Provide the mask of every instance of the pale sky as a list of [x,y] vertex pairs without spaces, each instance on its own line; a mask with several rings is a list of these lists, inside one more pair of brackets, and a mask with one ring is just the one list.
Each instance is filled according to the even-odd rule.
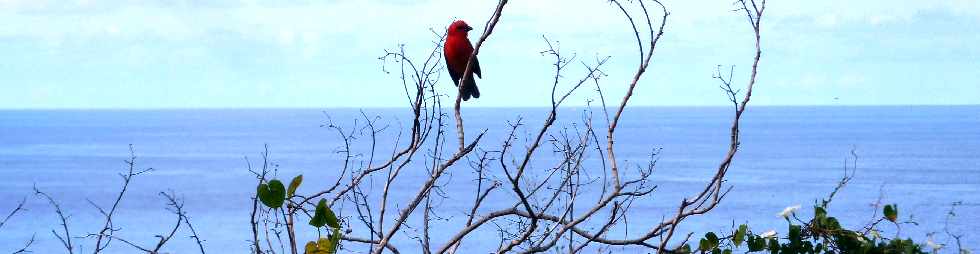
[[[198,1],[0,0],[0,108],[98,108],[401,107],[406,103],[398,76],[384,73],[378,57],[404,43],[408,54],[420,59],[432,49],[432,29],[441,31],[456,18],[468,21],[479,33],[497,1],[428,0],[366,1]],[[899,1],[791,1],[769,0],[763,23],[763,58],[753,104],[767,105],[980,104],[980,0]],[[477,81],[483,96],[466,106],[483,107],[549,105],[551,59],[538,53],[546,47],[541,35],[560,42],[562,51],[584,62],[611,55],[603,85],[607,98],[620,98],[637,61],[636,46],[626,20],[606,0],[511,0],[493,36],[479,53],[484,77]],[[649,73],[637,90],[632,105],[727,105],[724,94],[711,77],[716,65],[736,65],[736,85],[745,85],[753,51],[751,32],[743,14],[733,12],[732,0],[663,0],[671,14]],[[587,87],[568,103],[581,106],[598,96]],[[582,64],[574,63],[561,84],[566,85],[583,74]],[[445,93],[453,89],[446,74],[437,86]]]

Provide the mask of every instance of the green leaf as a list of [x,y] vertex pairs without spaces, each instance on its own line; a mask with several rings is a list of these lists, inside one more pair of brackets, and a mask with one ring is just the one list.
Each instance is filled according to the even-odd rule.
[[705,234],[705,236],[699,242],[699,247],[698,249],[702,251],[709,251],[714,249],[718,246],[719,240],[716,234],[712,232],[709,232]]
[[330,254],[336,253],[338,248],[339,248],[342,235],[339,227],[334,227],[332,234],[330,236],[330,247],[328,253],[332,253]]
[[675,250],[675,253],[691,253],[691,246],[688,244],[684,244],[684,245],[680,247]]
[[825,208],[819,206],[815,206],[814,209],[814,219],[816,219],[818,220],[823,218],[826,217],[827,212],[826,212]]
[[719,243],[719,239],[716,234],[712,232],[709,232],[705,234],[705,238],[708,242],[709,246],[709,250],[710,249],[717,247]]
[[841,228],[839,221],[834,217],[829,217],[825,219],[825,223],[824,224],[826,228],[826,229],[835,230],[840,230]]
[[309,224],[315,227],[322,227],[325,225],[336,229],[341,227],[336,216],[326,205],[326,199],[321,199],[318,204],[315,211],[314,215]]
[[893,204],[889,205],[886,205],[883,210],[884,217],[890,221],[892,222],[896,222],[897,220],[898,213],[897,204]]
[[801,226],[797,225],[791,225],[789,226],[788,237],[789,241],[794,245],[798,244],[802,241],[801,234],[801,230],[802,232]]
[[749,235],[748,239],[747,244],[748,247],[750,252],[759,251],[765,249],[766,243],[764,238],[753,235]]
[[738,247],[744,240],[745,234],[747,230],[747,226],[746,224],[742,224],[735,233],[733,237],[733,241],[735,246]]
[[317,250],[317,242],[315,241],[310,241],[308,242],[307,242],[304,248],[304,254],[309,253],[315,253]]
[[332,210],[326,207],[325,206],[326,224],[329,226],[336,229],[336,228],[340,228],[340,225],[338,220],[336,216],[332,211]]
[[780,247],[780,246],[776,238],[770,238],[769,241],[769,250],[770,250],[772,254],[778,254]]
[[340,245],[341,239],[341,234],[339,228],[335,228],[329,238],[323,237],[320,238],[315,241],[308,242],[305,246],[305,250],[304,254],[335,254]]
[[299,175],[298,175],[292,179],[287,190],[287,192],[286,196],[288,197],[292,197],[295,193],[296,189],[299,187],[303,180],[303,175],[301,174]]
[[322,227],[327,224],[326,211],[325,213],[326,207],[326,199],[321,199],[317,205],[314,214],[309,223],[311,226],[318,227]]
[[280,208],[283,204],[285,200],[286,194],[285,188],[282,183],[278,180],[272,180],[267,184],[260,184],[257,189],[257,195],[260,201],[265,205],[271,208]]

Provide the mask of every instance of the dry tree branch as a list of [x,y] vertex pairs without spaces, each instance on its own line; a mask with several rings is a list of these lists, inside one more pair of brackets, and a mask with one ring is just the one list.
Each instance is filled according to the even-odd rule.
[[186,211],[184,209],[184,205],[183,201],[177,198],[175,194],[171,191],[170,193],[164,192],[160,192],[159,195],[164,196],[167,200],[168,209],[176,215],[178,216],[178,223],[168,236],[164,237],[160,237],[160,241],[152,253],[157,253],[164,244],[173,236],[177,229],[181,225],[180,221],[183,221],[183,225],[187,226],[191,233],[190,238],[194,239],[200,253],[204,254],[205,252],[202,241],[191,223]]
[[32,234],[32,236],[25,244],[22,248],[11,253],[13,253],[14,254],[24,253],[28,253],[32,252],[28,250],[35,240],[36,234]]
[[961,201],[957,201],[952,203],[950,208],[947,212],[947,215],[944,220],[944,224],[943,231],[946,235],[954,240],[956,244],[957,248],[957,253],[969,253],[962,247],[962,242],[963,234],[959,234],[953,233],[950,229],[950,222],[956,215],[955,211],[956,207],[961,205],[964,203]]
[[159,239],[158,243],[155,246],[149,253],[158,253],[163,246],[171,239],[180,227],[184,222],[183,202],[178,200],[172,192],[170,193],[160,192],[159,195],[164,196],[168,201],[169,210],[174,213],[177,217],[177,221],[173,227],[168,234],[164,235],[156,235]]
[[[350,181],[342,186],[338,182],[328,189],[309,196],[301,196],[300,205],[314,205],[308,201],[329,193],[334,196],[328,206],[332,206],[342,199],[353,202],[358,214],[358,218],[371,232],[368,244],[374,246],[375,238],[384,238],[382,226],[388,226],[385,222],[388,199],[388,189],[382,192],[380,203],[381,209],[373,209],[369,203],[368,196],[361,186],[366,181],[373,181],[373,173],[387,169],[386,185],[390,186],[399,177],[401,170],[411,164],[418,152],[429,139],[433,129],[437,129],[436,136],[438,140],[442,135],[442,114],[440,109],[436,109],[440,104],[439,96],[435,94],[434,83],[438,80],[439,62],[438,53],[445,36],[437,34],[438,40],[423,65],[416,65],[405,53],[403,44],[398,51],[388,51],[380,59],[384,61],[396,61],[400,66],[402,83],[411,105],[413,114],[410,140],[402,147],[400,127],[395,139],[394,148],[390,157],[383,162],[375,163],[377,134],[386,127],[378,128],[373,123],[379,119],[369,119],[361,112],[367,123],[360,132],[368,132],[371,137],[371,152],[367,160],[367,166],[360,169],[353,170],[350,176]],[[344,140],[345,146],[343,153],[349,155],[345,160],[345,171],[351,161],[350,150],[354,132],[347,134],[331,122],[329,126],[337,131]],[[426,95],[426,91],[432,91],[432,96]],[[468,150],[458,156],[465,156]],[[378,219],[376,224],[374,218]]]
[[[478,40],[471,55],[468,59],[466,66],[464,70],[464,74],[459,81],[458,84],[464,84],[468,80],[473,78],[471,73],[474,60],[478,54],[483,44],[489,37],[492,33],[501,16],[504,6],[507,4],[508,0],[500,0],[493,14],[486,24],[484,31]],[[456,124],[458,136],[459,150],[463,150],[465,147],[465,139],[463,123],[461,112],[462,92],[464,86],[459,85],[454,108]]]
[[[464,156],[474,149],[485,133],[485,132],[478,135],[474,141],[473,141],[462,150],[456,152],[453,156],[440,166],[437,170],[423,185],[414,197],[412,201],[406,205],[406,207],[402,209],[391,228],[384,235],[378,245],[387,245],[393,235],[397,232],[414,210],[425,197],[428,192],[433,186],[438,179],[445,171],[447,169]],[[376,254],[380,254],[383,248],[377,248],[372,252]]]
[[586,242],[582,243],[571,252],[574,253],[579,253],[584,248],[591,243],[595,241],[597,237],[602,235],[606,233],[617,221],[618,217],[616,216],[617,210],[621,207],[619,203],[614,203],[614,205],[609,219],[600,229],[593,237],[587,238]]
[[849,161],[846,157],[843,163],[843,175],[833,190],[828,196],[827,199],[821,200],[821,207],[827,208],[837,193],[853,179],[857,171],[857,163],[859,158],[854,147],[850,151],[851,158]]
[[190,221],[189,217],[187,217],[184,213],[184,218],[185,224],[191,232],[191,234],[189,237],[194,239],[199,249],[200,253],[204,254],[205,252],[203,245],[203,240],[202,240]]
[[[551,103],[551,108],[542,126],[526,151],[523,155],[513,174],[508,171],[503,159],[509,147],[511,138],[508,138],[501,153],[500,162],[515,194],[518,198],[518,205],[523,207],[527,214],[531,215],[529,225],[518,238],[512,240],[497,251],[499,253],[504,253],[529,240],[538,226],[538,219],[535,215],[539,213],[532,208],[529,200],[536,190],[545,184],[547,180],[543,181],[537,188],[527,193],[521,188],[520,183],[526,169],[543,139],[557,119],[558,109],[562,102],[586,82],[592,79],[601,72],[600,68],[608,58],[602,59],[593,67],[587,67],[588,71],[585,77],[579,80],[567,91],[559,97],[555,96],[563,69],[571,62],[572,58],[566,58],[562,57],[560,50],[551,43],[547,38],[543,37],[549,48],[541,53],[555,57],[553,65],[555,69],[553,76]],[[547,210],[551,203],[556,200],[557,194],[561,191],[556,191],[542,211]],[[518,125],[514,125],[510,135],[512,138]]]
[[640,53],[640,62],[634,75],[628,89],[614,115],[609,125],[607,132],[607,154],[611,172],[613,176],[614,188],[620,188],[620,182],[619,169],[614,151],[615,136],[614,135],[623,111],[633,94],[635,88],[645,72],[652,59],[656,46],[663,34],[667,17],[669,13],[664,5],[656,0],[653,1],[658,4],[663,12],[659,28],[655,31],[649,14],[643,1],[638,1],[643,11],[644,17],[647,23],[647,31],[649,34],[649,42],[648,49],[644,56],[644,48],[640,37],[640,33],[632,17],[626,9],[616,0],[611,0],[611,2],[618,6],[631,24],[638,44],[638,49]]
[[[252,232],[252,240],[254,249],[254,253],[259,254],[264,253],[261,248],[261,244],[259,240],[259,214],[260,210],[258,197],[257,194],[252,195],[252,208],[250,221]],[[265,182],[266,177],[269,172],[268,167],[268,157],[269,155],[268,144],[264,145],[264,150],[262,154],[263,160],[261,171],[257,172],[252,169],[252,166],[247,157],[244,158],[249,171],[253,173],[256,177],[258,182],[261,183]]]
[[53,199],[50,195],[39,190],[36,185],[33,188],[35,195],[40,197],[46,199],[51,206],[55,208],[55,212],[59,217],[61,224],[64,236],[60,235],[55,230],[51,230],[52,234],[62,243],[63,247],[65,247],[69,254],[74,253],[74,246],[71,241],[72,237],[70,234],[68,223],[68,216],[66,216],[61,208],[59,203]]
[[753,10],[749,9],[746,0],[738,0],[742,7],[752,25],[755,37],[755,53],[748,83],[745,94],[740,103],[735,100],[737,91],[731,89],[730,82],[721,77],[720,72],[715,76],[725,85],[724,89],[733,101],[735,108],[734,116],[730,129],[730,139],[728,152],[722,160],[715,174],[700,193],[691,199],[685,198],[681,203],[675,216],[669,221],[662,222],[660,226],[669,226],[666,237],[662,237],[658,251],[663,252],[666,245],[673,235],[679,223],[687,217],[706,213],[715,207],[728,192],[729,188],[724,191],[721,190],[724,178],[740,145],[740,121],[752,94],[753,88],[757,79],[758,66],[761,56],[761,42],[760,29],[761,19],[765,6],[764,0],[758,6],[754,0],[748,0],[751,4]]
[[[626,107],[651,62],[658,42],[663,35],[669,13],[659,1],[652,0],[662,11],[659,24],[655,24],[645,1],[632,1],[642,13],[636,17],[619,1],[613,0],[613,4],[620,9],[630,24],[636,38],[640,61],[617,108],[611,115],[604,99],[600,97],[607,126],[604,146],[594,128],[590,109],[583,116],[584,130],[577,127],[554,130],[560,105],[585,82],[594,82],[598,93],[603,96],[598,80],[606,74],[600,69],[608,58],[597,58],[594,65],[584,64],[587,71],[585,77],[572,83],[567,91],[557,92],[563,72],[574,57],[564,58],[555,43],[544,37],[548,49],[541,53],[555,58],[550,107],[540,127],[526,134],[524,150],[515,153],[515,144],[523,118],[511,123],[511,130],[498,151],[483,151],[470,158],[477,178],[471,206],[464,212],[466,224],[433,251],[431,230],[441,218],[434,212],[438,203],[432,195],[448,198],[441,188],[446,170],[474,150],[484,134],[466,143],[460,109],[461,97],[457,90],[454,112],[460,147],[447,158],[443,157],[443,129],[440,96],[434,89],[432,77],[436,65],[428,65],[434,54],[430,54],[424,65],[416,65],[405,55],[403,46],[398,52],[388,52],[384,58],[391,57],[400,63],[402,84],[415,114],[409,142],[400,142],[401,132],[397,134],[391,157],[375,165],[375,128],[371,120],[365,130],[371,129],[371,152],[364,168],[353,170],[349,184],[303,198],[299,205],[308,205],[307,200],[328,193],[354,203],[358,217],[369,231],[369,239],[345,236],[349,241],[369,244],[372,253],[395,252],[392,240],[404,227],[419,234],[407,233],[409,238],[417,240],[424,253],[455,253],[465,238],[486,225],[494,225],[501,238],[496,253],[518,252],[527,253],[544,252],[554,248],[567,239],[568,252],[581,252],[590,245],[617,246],[641,246],[664,252],[679,223],[688,217],[708,212],[720,202],[730,189],[721,189],[725,174],[738,148],[738,123],[750,96],[759,57],[762,53],[757,52],[747,92],[740,103],[736,98],[739,91],[731,90],[731,78],[720,78],[736,109],[729,152],[723,160],[715,175],[698,195],[683,200],[676,213],[641,233],[639,237],[630,237],[628,233],[620,239],[606,235],[627,226],[628,212],[633,203],[649,196],[657,187],[650,182],[656,160],[655,151],[647,167],[637,166],[637,176],[622,180],[624,170],[615,154],[615,135]],[[389,194],[404,168],[416,164],[426,164],[428,174],[408,200],[393,204],[400,210],[388,219]],[[492,160],[497,161],[512,195],[504,206],[478,215],[489,195],[499,184],[495,181],[488,186],[486,181]],[[542,156],[541,147],[550,145],[552,152],[560,157],[539,178],[530,161]],[[501,0],[470,56],[471,62],[493,30],[507,1]],[[372,173],[383,169],[388,173],[383,180],[384,188],[373,190],[382,194],[373,199],[367,197],[372,188],[362,188],[363,183],[372,183],[376,178]],[[588,170],[592,163],[584,163],[593,152],[599,156],[603,171]],[[758,44],[758,17],[765,5],[752,5],[751,9],[760,8],[752,15]],[[432,156],[421,162],[411,163],[423,145],[430,147],[424,156]],[[406,223],[414,215],[421,220],[419,228]],[[586,187],[602,190],[594,195],[580,195],[590,192]],[[471,77],[469,62],[462,82]],[[421,203],[425,203],[420,216],[415,212]],[[597,198],[588,204],[582,199],[593,196]],[[660,243],[647,242],[658,235]],[[590,172],[601,172],[600,176],[589,176]],[[428,139],[433,130],[435,139]],[[372,209],[376,203],[382,209]]]
[[[54,208],[61,221],[62,233],[55,230],[50,230],[69,253],[74,253],[76,250],[82,252],[81,245],[71,240],[75,238],[94,238],[95,247],[93,247],[92,253],[103,253],[109,246],[113,240],[117,240],[144,252],[151,253],[158,253],[173,237],[182,225],[187,225],[192,233],[191,238],[195,238],[201,253],[204,253],[203,243],[191,225],[181,202],[176,199],[174,194],[160,193],[168,199],[168,210],[174,212],[177,216],[177,220],[173,227],[164,234],[156,235],[159,239],[153,248],[143,247],[114,234],[122,229],[114,225],[114,218],[124,196],[129,189],[130,185],[135,177],[154,170],[153,168],[148,168],[137,170],[136,165],[136,157],[133,145],[129,145],[130,156],[125,162],[127,166],[126,172],[119,174],[123,181],[121,188],[116,195],[111,207],[107,210],[88,199],[85,200],[95,208],[104,218],[101,229],[96,233],[91,233],[78,237],[71,236],[68,224],[69,217],[54,198],[42,191],[35,185],[33,188],[36,196],[44,199]],[[33,237],[25,247],[16,253],[29,252],[25,250],[35,241]]]
[[[529,224],[525,225],[512,241],[504,242],[497,252],[500,253],[509,251],[516,246],[529,240],[536,229],[540,218],[547,218],[552,221],[564,224],[560,230],[554,227],[547,228],[545,233],[556,232],[559,237],[567,230],[571,230],[587,234],[584,230],[578,229],[576,225],[590,218],[617,197],[642,194],[634,192],[620,192],[624,186],[618,181],[618,171],[614,170],[616,191],[611,195],[606,196],[597,202],[595,206],[571,221],[566,221],[561,218],[545,214],[545,210],[555,201],[561,188],[545,199],[547,204],[542,210],[536,211],[529,202],[530,196],[547,183],[547,179],[528,193],[523,190],[520,183],[525,170],[539,145],[556,118],[558,105],[573,91],[588,80],[596,80],[603,75],[598,66],[591,68],[587,66],[589,74],[575,85],[572,89],[559,99],[554,96],[555,89],[557,85],[561,70],[567,62],[546,38],[550,49],[542,53],[548,53],[556,57],[556,66],[555,82],[553,86],[552,109],[538,133],[531,142],[521,161],[516,166],[513,172],[509,171],[503,157],[511,146],[511,141],[514,137],[514,132],[519,124],[513,124],[510,136],[504,143],[500,158],[501,166],[509,181],[514,192],[517,196],[518,202],[514,207],[493,212],[465,228],[447,242],[437,253],[442,253],[450,246],[454,246],[465,236],[483,224],[497,217],[511,215],[517,215],[531,220]],[[642,64],[639,73],[636,77],[622,105],[624,108],[627,101],[647,64]],[[662,24],[657,36],[653,38],[653,26],[650,27],[653,47],[662,32],[663,26]],[[564,209],[563,216],[570,213],[572,205]],[[564,177],[560,186],[565,186],[570,179]],[[622,110],[621,109],[615,118],[617,123]],[[652,52],[644,59],[647,60],[652,59]],[[668,13],[664,11],[664,19]],[[574,156],[567,156],[568,160]],[[535,248],[531,251],[540,251]],[[611,160],[616,160],[614,155]],[[598,65],[606,61],[602,60]],[[547,246],[553,246],[552,242]],[[647,19],[650,24],[649,15]],[[616,127],[612,127],[613,132]]]
[[[23,211],[28,211],[24,207],[26,201],[26,197],[21,199],[21,200],[17,205],[0,223],[0,228],[1,230],[5,224],[17,213]],[[12,253],[24,253],[31,252],[27,249],[33,244],[36,235],[32,235],[32,236],[25,244],[22,248]]]
[[[201,254],[205,253],[202,241],[191,224],[184,208],[183,201],[179,200],[172,191],[170,193],[164,192],[157,193],[167,199],[167,210],[177,215],[177,220],[173,227],[165,234],[155,235],[159,240],[154,244],[152,248],[144,247],[120,237],[110,233],[103,236],[107,239],[105,246],[104,244],[96,253],[103,251],[107,248],[111,240],[118,240],[132,247],[144,252],[153,254],[160,253],[162,248],[173,238],[182,225],[186,225],[192,233],[190,238],[194,238]],[[104,216],[108,216],[106,212],[102,211]],[[111,230],[117,231],[115,228]]]
[[[413,76],[417,78],[415,81],[416,91],[414,98],[414,102],[412,105],[413,119],[412,132],[410,135],[410,142],[402,149],[397,150],[388,160],[374,167],[368,167],[360,171],[356,176],[352,176],[350,182],[345,186],[338,190],[332,199],[329,206],[342,198],[350,191],[358,185],[367,177],[375,172],[392,166],[402,160],[401,168],[408,163],[427,137],[428,130],[432,128],[430,124],[426,123],[427,127],[423,127],[423,121],[430,122],[432,118],[426,119],[422,119],[425,101],[425,93],[427,85],[434,81],[427,79],[438,71],[438,61],[432,60],[437,58],[439,46],[436,46],[430,53],[423,65],[419,68],[405,55],[403,46],[399,52],[388,52],[379,59],[383,60],[389,57],[393,57],[397,62],[401,63],[401,67],[403,71],[410,67],[413,72]],[[326,194],[331,193],[335,190],[336,186],[309,196],[303,199],[300,203],[305,204],[314,199]],[[349,154],[350,144],[345,136],[345,141]],[[445,39],[445,35],[439,37],[440,42]],[[408,94],[407,83],[403,83],[406,88],[406,94]],[[403,74],[401,79],[406,80],[407,76]],[[332,123],[330,126],[336,128]],[[408,158],[403,160],[404,157]]]
[[[631,96],[633,90],[645,71],[657,41],[662,34],[663,22],[659,30],[655,32],[644,4],[640,0],[640,6],[643,10],[647,21],[651,47],[648,51],[641,49],[641,63],[620,106],[610,121],[607,138],[607,151],[613,182],[613,189],[609,194],[605,194],[593,207],[573,220],[566,220],[561,217],[541,213],[537,214],[529,213],[515,207],[490,213],[491,216],[483,217],[473,226],[467,227],[449,242],[452,243],[466,234],[477,226],[499,216],[516,215],[532,220],[532,228],[536,219],[556,222],[564,225],[565,230],[569,230],[592,241],[610,245],[639,245],[657,249],[659,253],[666,251],[665,246],[672,236],[678,224],[684,219],[690,216],[706,213],[717,205],[727,192],[721,190],[721,183],[738,147],[738,123],[748,101],[751,95],[751,89],[755,81],[757,66],[761,51],[757,50],[752,76],[747,93],[741,103],[736,103],[736,116],[733,122],[732,144],[717,173],[706,186],[704,191],[695,198],[684,200],[678,210],[678,214],[671,219],[664,221],[638,238],[618,240],[602,238],[576,226],[586,220],[617,198],[624,197],[628,200],[649,194],[654,188],[639,188],[635,191],[623,191],[628,185],[644,186],[645,178],[649,176],[650,170],[644,171],[640,179],[623,182],[619,180],[619,172],[614,151],[614,133],[626,104]],[[639,32],[632,18],[622,5],[617,2],[613,1],[624,13],[633,26],[639,42]],[[657,246],[644,242],[649,239],[657,236],[661,236],[661,244]],[[664,19],[669,14],[664,10]],[[504,173],[509,174],[504,164]],[[531,252],[542,251],[531,248]],[[759,23],[755,23],[752,27],[757,28]],[[762,15],[760,10],[756,15]],[[757,39],[757,49],[760,49]],[[759,22],[756,17],[754,21]]]
[[9,221],[9,219],[19,212],[21,211],[25,211],[27,210],[23,207],[26,201],[26,197],[24,198],[22,198],[22,199],[14,209],[1,221],[0,222],[0,229],[2,229],[5,224]]
[[[484,134],[480,133],[474,141],[467,145],[464,138],[463,126],[460,109],[461,97],[457,93],[455,112],[460,145],[458,151],[452,156],[433,170],[429,178],[423,184],[413,199],[401,211],[391,226],[379,241],[380,246],[387,245],[391,237],[396,234],[421,201],[428,198],[436,182],[450,166],[473,150]],[[477,42],[464,72],[469,73],[472,68],[471,64],[482,45],[491,34],[500,17],[507,0],[501,0],[491,18],[488,22],[483,34]],[[419,127],[418,118],[420,114],[420,106],[423,99],[424,84],[428,75],[417,75],[420,81],[417,91],[415,109],[416,120],[413,129],[413,145],[410,154],[415,153],[425,138],[416,134]],[[388,181],[388,185],[402,168],[411,161],[411,154],[390,174]],[[385,248],[377,248],[372,252],[379,253]],[[403,63],[410,61],[401,54]],[[461,82],[465,81],[471,75],[464,75]],[[381,204],[383,208],[386,202],[384,197]],[[388,192],[386,188],[383,197]],[[383,213],[379,219],[384,219]]]
[[[88,235],[91,236],[95,236],[96,238],[94,253],[99,253],[107,247],[111,241],[113,233],[119,230],[113,228],[112,218],[128,187],[133,177],[153,170],[153,168],[149,168],[137,171],[135,169],[135,163],[136,157],[132,143],[129,146],[130,158],[125,161],[128,166],[128,170],[126,174],[119,174],[123,179],[123,184],[115,200],[109,210],[105,211],[95,204],[90,201],[92,205],[99,209],[105,218],[104,224],[102,228],[98,233]],[[104,239],[106,239],[105,244],[102,244]]]
[[[356,237],[348,236],[344,235],[341,239],[347,241],[363,243],[367,243],[372,245],[379,245],[380,243],[379,241],[375,240],[365,239]],[[397,248],[390,244],[386,244],[385,247],[387,249],[393,253],[397,254],[400,253]]]
[[[0,222],[0,229],[2,229],[5,224],[16,214],[21,211],[26,211],[24,205],[26,202],[26,197],[21,200],[15,208]],[[18,250],[12,253],[24,253],[28,252],[28,248],[32,245],[34,241],[35,235],[32,235],[31,239],[25,244],[25,246]]]
[[[483,184],[486,179],[485,175],[489,165],[489,161],[494,160],[489,157],[489,152],[484,152],[480,157],[479,161],[475,167],[477,174],[477,185],[475,191],[475,196],[473,205],[467,214],[467,221],[464,225],[468,227],[472,225],[477,214],[477,211],[491,191],[501,186],[501,183],[495,180],[490,185],[490,186],[484,189]],[[456,253],[459,247],[461,242],[458,242],[451,247],[450,253]]]

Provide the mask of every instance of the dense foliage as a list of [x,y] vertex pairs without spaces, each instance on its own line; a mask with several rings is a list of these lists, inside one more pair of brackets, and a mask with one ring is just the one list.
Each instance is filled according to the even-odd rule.
[[[843,228],[835,217],[828,216],[826,204],[814,205],[814,217],[808,221],[804,222],[795,216],[795,210],[800,207],[789,207],[783,214],[789,224],[785,235],[778,235],[773,231],[757,234],[749,230],[748,225],[742,224],[729,235],[725,237],[719,238],[716,233],[708,232],[700,240],[697,249],[692,250],[690,245],[685,245],[675,251],[678,253],[689,253],[693,252],[726,254],[741,250],[751,253],[784,253],[788,254],[803,253],[855,253],[862,254],[885,253],[897,253],[910,254],[927,253],[922,250],[922,245],[914,242],[910,239],[888,239],[880,235],[875,227],[876,223],[862,230],[852,230]],[[898,211],[896,205],[886,205],[883,209],[883,215],[880,221],[885,220],[896,224]]]

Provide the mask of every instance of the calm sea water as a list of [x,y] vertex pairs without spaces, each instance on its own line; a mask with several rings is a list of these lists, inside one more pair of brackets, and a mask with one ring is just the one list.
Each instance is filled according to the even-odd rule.
[[[267,143],[281,179],[302,173],[307,178],[301,192],[329,185],[338,173],[340,158],[335,152],[341,141],[328,129],[319,127],[329,120],[349,127],[361,113],[352,109],[231,109],[227,110],[34,110],[0,111],[0,211],[5,215],[22,199],[27,198],[26,210],[0,228],[0,252],[15,250],[35,234],[37,239],[31,249],[38,253],[59,253],[60,244],[50,231],[61,227],[52,208],[32,194],[34,185],[52,195],[70,215],[69,225],[74,237],[98,231],[100,215],[86,200],[108,207],[121,182],[118,174],[124,170],[130,143],[136,148],[138,166],[156,169],[136,178],[123,200],[114,221],[120,237],[146,246],[156,243],[154,236],[170,229],[175,219],[158,193],[172,190],[184,199],[193,222],[210,253],[243,253],[248,251],[250,198],[256,182],[247,170],[246,157],[256,166]],[[897,106],[889,107],[753,107],[745,114],[742,148],[729,175],[732,194],[710,215],[690,220],[683,228],[688,231],[725,230],[746,220],[758,232],[774,229],[785,233],[785,221],[775,215],[786,206],[801,204],[806,207],[832,190],[852,149],[859,155],[857,176],[836,198],[829,211],[851,227],[864,225],[872,216],[871,204],[881,195],[885,203],[898,203],[902,220],[915,220],[919,225],[902,225],[901,236],[924,240],[928,232],[941,231],[951,202],[963,201],[951,223],[951,231],[969,233],[964,243],[976,251],[980,241],[974,232],[980,232],[980,106]],[[662,148],[653,182],[659,186],[653,199],[634,205],[629,232],[638,232],[674,209],[680,198],[691,194],[713,170],[725,152],[730,108],[665,107],[627,109],[618,142],[618,156],[632,165],[644,164],[653,149]],[[494,148],[505,136],[508,122],[522,115],[529,131],[541,125],[545,109],[469,109],[464,112],[469,135],[487,128],[486,149]],[[389,147],[399,121],[409,118],[405,109],[366,109],[364,114],[384,116],[390,126],[380,147]],[[460,219],[472,195],[465,194],[442,201],[441,214],[452,221]],[[471,171],[461,168],[448,178],[447,193],[472,193]],[[423,170],[410,169],[399,183],[394,200],[405,200],[407,194],[415,191]],[[187,253],[197,249],[184,230],[169,244],[168,252]],[[558,124],[569,127],[582,118],[582,109],[567,109]],[[415,253],[418,244],[404,237],[398,243],[403,253]],[[534,168],[549,168],[550,149],[545,147]],[[135,253],[134,249],[114,241],[111,253]],[[491,199],[491,207],[507,206],[505,192]],[[75,239],[86,252],[92,248],[90,239]],[[497,245],[472,240],[466,243],[474,248]],[[887,236],[895,235],[895,226],[883,225]],[[353,148],[367,153],[363,138]],[[311,239],[312,232],[300,231],[300,239]],[[613,249],[626,252],[645,252],[637,249]],[[811,211],[802,208],[801,216],[810,216]],[[935,239],[941,242],[947,239],[938,234]],[[344,209],[343,217],[354,213]]]

